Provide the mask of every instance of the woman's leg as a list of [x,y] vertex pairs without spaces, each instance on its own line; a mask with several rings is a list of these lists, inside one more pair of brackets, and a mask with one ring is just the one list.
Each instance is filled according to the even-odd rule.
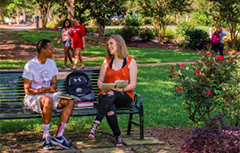
[[83,50],[79,48],[79,58],[81,65],[81,69],[85,67],[83,61],[81,51]]
[[224,44],[220,43],[219,45],[219,49],[220,55],[224,56],[223,55]]
[[60,68],[66,68],[67,56],[68,56],[67,51],[68,53],[67,48],[68,47],[64,47],[64,65]]
[[72,58],[70,53],[71,47],[69,45],[67,48],[67,55],[69,59],[70,63],[71,61],[71,66],[73,66],[73,63]]
[[72,69],[76,69],[77,67],[78,62],[79,58],[79,49],[81,48],[76,48],[75,51],[75,58],[74,67],[73,65]]

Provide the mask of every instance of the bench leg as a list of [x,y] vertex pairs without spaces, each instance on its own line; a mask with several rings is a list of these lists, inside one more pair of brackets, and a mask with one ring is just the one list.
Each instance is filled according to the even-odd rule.
[[140,115],[139,113],[140,121],[140,140],[143,140],[144,138],[144,120],[143,111],[143,107],[141,104],[140,109]]
[[131,122],[133,118],[133,114],[129,114],[129,118],[128,125],[127,134],[130,135],[131,133],[131,129],[132,123]]

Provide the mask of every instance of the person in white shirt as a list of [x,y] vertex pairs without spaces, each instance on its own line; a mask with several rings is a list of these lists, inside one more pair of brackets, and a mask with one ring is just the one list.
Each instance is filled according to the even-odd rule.
[[[41,39],[37,44],[38,56],[28,61],[24,68],[22,77],[24,78],[24,91],[25,89],[24,105],[29,109],[37,113],[42,113],[43,133],[43,149],[52,149],[54,145],[58,145],[64,148],[71,148],[72,146],[68,141],[63,135],[65,128],[73,109],[74,104],[74,100],[62,99],[57,98],[57,95],[61,94],[60,89],[57,89],[57,76],[58,70],[55,62],[51,59],[53,56],[53,45],[51,41],[46,39]],[[62,109],[60,120],[57,133],[54,135],[51,141],[49,131],[50,126],[50,122],[52,117],[52,109]]]
[[63,26],[62,27],[60,40],[58,42],[55,47],[57,47],[62,41],[64,48],[64,65],[60,67],[64,69],[68,66],[66,66],[67,60],[68,57],[69,59],[69,60],[71,63],[70,69],[74,64],[72,60],[72,58],[70,54],[71,46],[71,40],[66,43],[69,37],[69,36],[71,29],[71,21],[69,19],[65,19],[63,23]]

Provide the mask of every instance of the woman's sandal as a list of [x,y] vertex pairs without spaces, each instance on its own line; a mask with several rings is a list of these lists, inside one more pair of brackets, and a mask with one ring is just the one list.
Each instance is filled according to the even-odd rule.
[[72,68],[71,66],[71,70],[76,70],[77,66],[73,66]]
[[84,69],[85,67],[86,66],[81,66],[80,69]]
[[64,65],[60,67],[63,69],[68,68],[65,66],[67,65]]

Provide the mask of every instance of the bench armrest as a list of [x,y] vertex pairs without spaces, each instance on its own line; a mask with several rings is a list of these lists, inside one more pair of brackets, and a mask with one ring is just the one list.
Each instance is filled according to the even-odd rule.
[[134,103],[137,104],[138,104],[138,100],[139,101],[139,105],[140,107],[143,106],[143,102],[142,97],[140,94],[134,92]]

